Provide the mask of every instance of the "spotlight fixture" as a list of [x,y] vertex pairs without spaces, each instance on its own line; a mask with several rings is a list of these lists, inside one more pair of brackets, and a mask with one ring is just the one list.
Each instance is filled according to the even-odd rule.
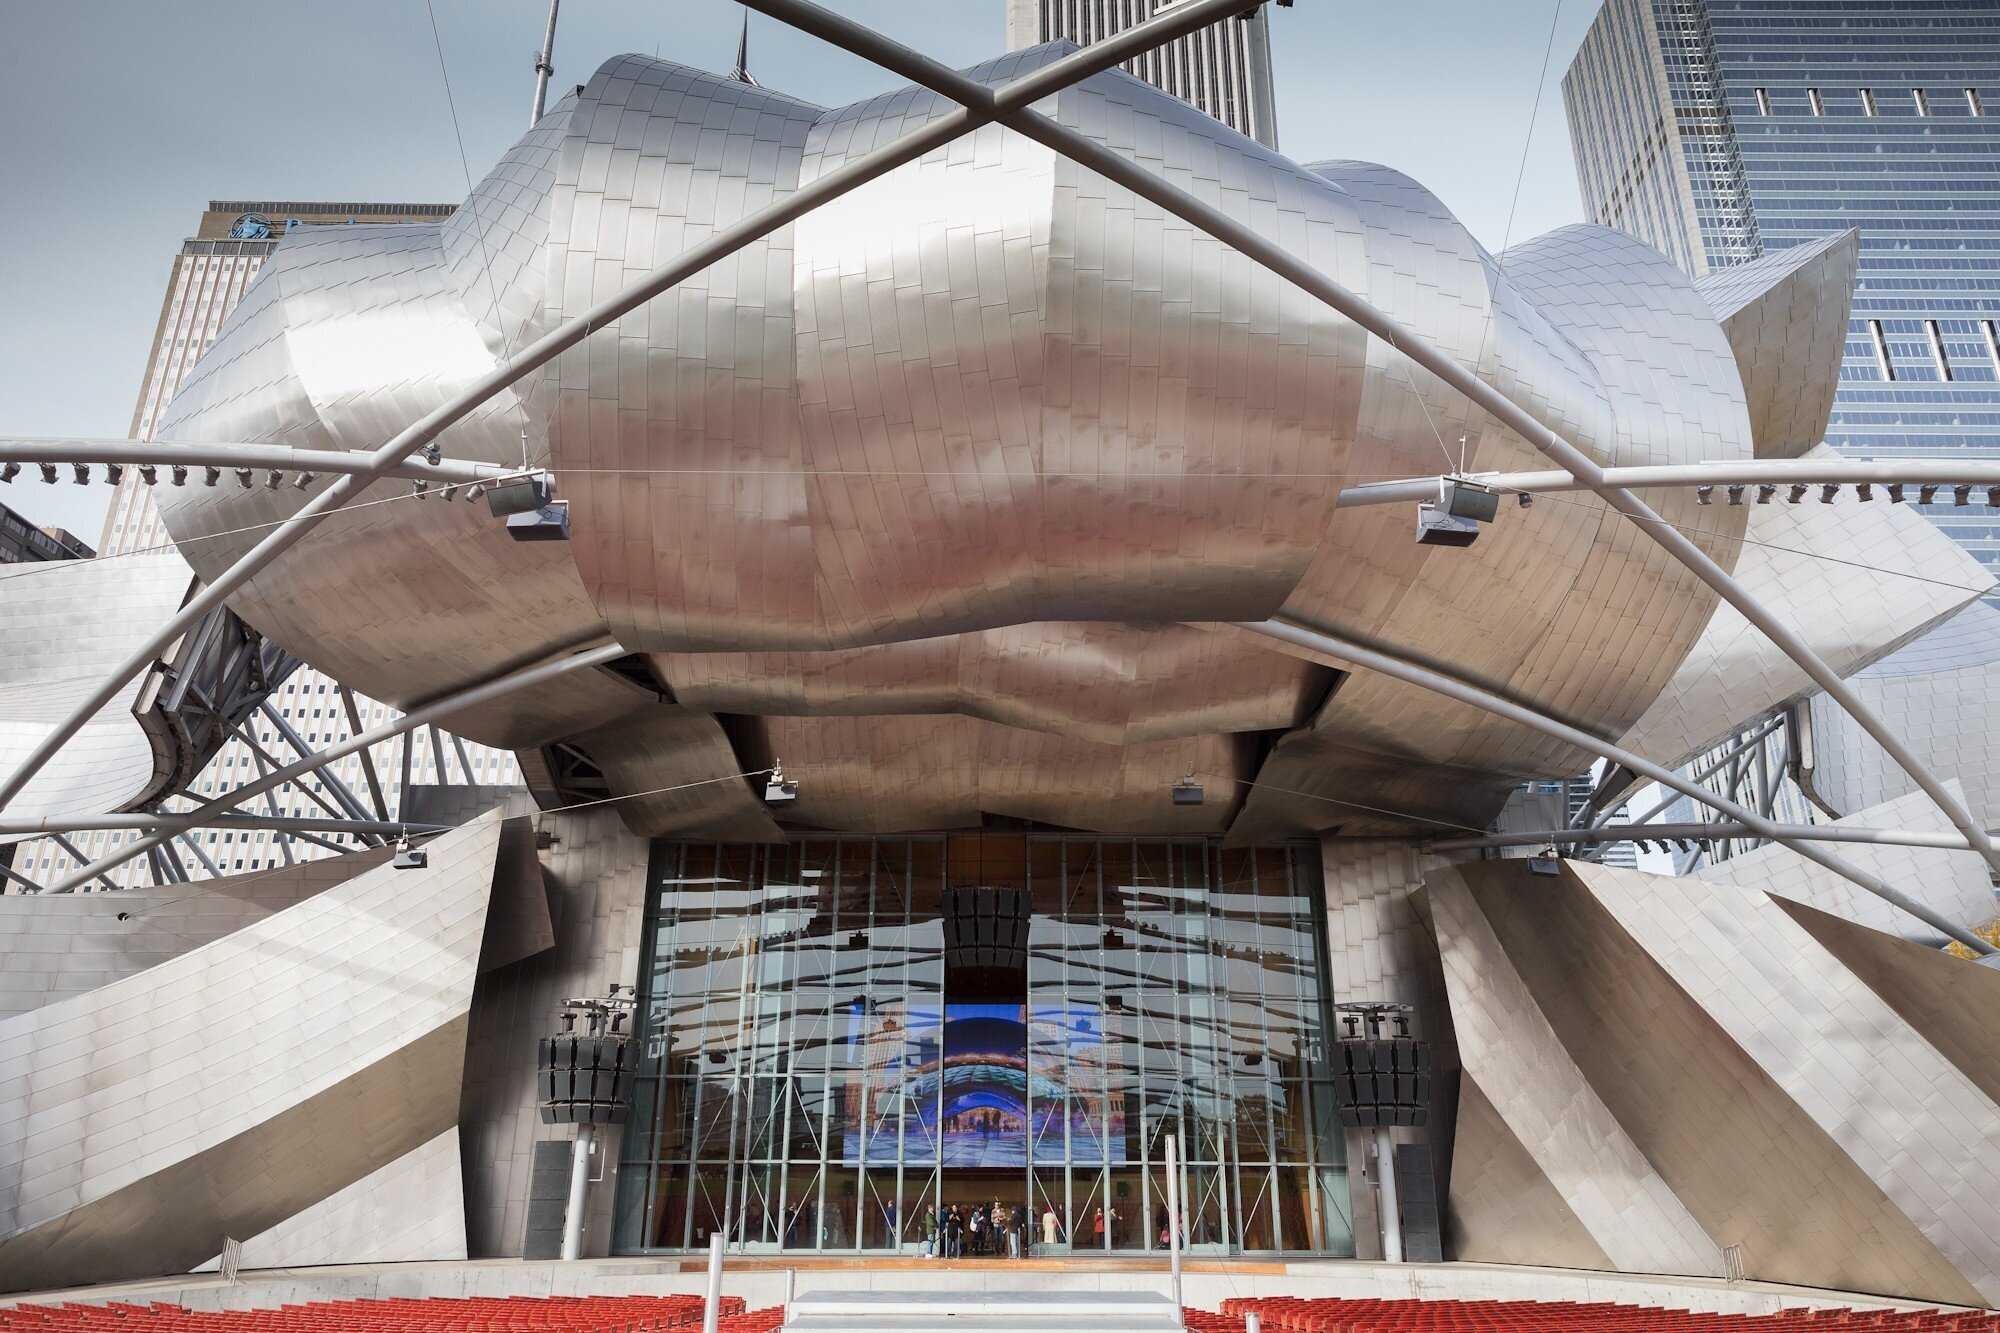
[[1919,503],[1926,504],[1932,503],[1939,488],[1936,484],[1922,484],[1919,488]]
[[411,493],[416,499],[421,500],[428,498],[429,488],[429,482],[422,480],[413,480],[411,488]]
[[0,466],[0,481],[11,484],[20,471],[20,463],[10,461]]
[[1761,505],[1770,503],[1775,495],[1778,488],[1772,484],[1759,484],[1756,503]]
[[1901,504],[1905,502],[1905,487],[1903,483],[1889,483],[1887,487],[1887,494],[1891,504]]
[[1532,493],[1525,491],[1517,493],[1517,506],[1524,509],[1532,506],[1534,497]]
[[1840,488],[1838,484],[1822,484],[1820,500],[1822,504],[1832,504],[1838,495]]
[[1963,484],[1953,486],[1953,504],[1957,507],[1963,507],[1969,504],[1971,486]]
[[535,511],[510,515],[505,523],[508,535],[517,541],[568,541],[570,536],[569,502],[564,500],[553,502]]
[[250,490],[254,485],[251,469],[244,467],[239,467],[234,469],[235,474],[242,488]]
[[283,484],[283,473],[277,469],[270,469],[267,474],[267,488],[275,490]]
[[116,485],[122,481],[123,471],[123,466],[115,463],[106,463],[105,468],[106,483]]
[[1477,539],[1480,524],[1492,522],[1498,513],[1498,494],[1490,487],[1461,477],[1443,476],[1440,480],[1439,499],[1435,502],[1424,501],[1419,504],[1416,540],[1418,544],[1460,547],[1470,546]]
[[90,478],[89,468],[87,464],[79,463],[72,463],[74,483],[82,486],[89,484]]
[[434,439],[421,451],[426,463],[432,466],[441,465],[442,457],[441,445]]
[[1706,506],[1711,504],[1714,487],[1711,483],[1696,486],[1696,495],[1698,504]]
[[1745,486],[1741,484],[1735,484],[1727,487],[1728,504],[1732,506],[1741,506],[1744,502]]
[[1557,850],[1552,843],[1527,858],[1527,869],[1531,874],[1550,877],[1559,876],[1560,868]]
[[177,487],[184,486],[188,479],[188,468],[183,465],[172,465],[171,470],[172,484]]
[[787,778],[783,771],[781,761],[775,760],[768,777],[764,795],[767,802],[775,804],[793,801],[797,798],[797,779]]
[[1987,506],[1993,508],[2000,508],[2000,485],[1987,487]]
[[138,467],[143,483],[149,486],[155,486],[158,480],[156,464],[143,464]]
[[1855,487],[1857,498],[1863,502],[1872,501],[1873,497],[1872,484],[1867,482],[1859,482]]
[[1801,503],[1809,488],[1807,484],[1792,484],[1789,488],[1788,502],[1795,505]]
[[1190,806],[1201,805],[1204,800],[1204,788],[1195,781],[1195,774],[1190,770],[1179,783],[1175,783],[1171,790],[1172,804]]
[[412,847],[406,832],[397,841],[392,859],[392,868],[399,870],[419,869],[427,867],[427,850]]
[[204,466],[204,485],[210,487],[217,485],[221,476],[221,470],[213,466]]
[[506,518],[516,514],[534,512],[551,504],[554,500],[555,490],[552,478],[545,472],[535,472],[494,482],[486,492],[487,507],[494,518]]
[[316,479],[316,474],[308,471],[298,473],[294,481],[294,488],[299,489],[304,489],[311,485]]
[[56,484],[58,479],[56,465],[52,463],[43,462],[38,465],[40,469],[43,482],[50,485]]

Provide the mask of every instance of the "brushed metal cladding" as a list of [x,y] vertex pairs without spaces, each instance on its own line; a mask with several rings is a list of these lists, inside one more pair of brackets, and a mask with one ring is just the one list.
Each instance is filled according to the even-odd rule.
[[83,994],[158,965],[251,925],[377,866],[392,854],[384,847],[271,870],[200,881],[198,890],[183,885],[122,891],[110,897],[94,893],[74,894],[0,895],[0,1020]]
[[[1177,625],[1286,614],[1401,647],[1608,736],[1637,723],[1711,622],[1715,596],[1594,497],[1509,509],[1469,551],[1415,546],[1406,508],[1332,508],[1339,486],[1357,476],[1532,466],[1534,450],[1340,315],[1188,225],[1018,134],[989,125],[804,216],[588,338],[446,434],[453,457],[534,465],[553,467],[573,509],[569,543],[514,543],[476,506],[406,501],[346,511],[251,583],[239,601],[252,624],[370,694],[404,704],[607,632],[652,659],[686,714],[735,717],[674,761],[638,755],[617,698],[527,697],[453,722],[472,738],[521,749],[585,734],[620,754],[614,794],[728,771],[716,742],[825,756],[846,774],[780,817],[887,829],[1070,806],[1069,745],[1139,747],[1081,761],[1110,784],[1077,806],[1095,828],[1244,811],[1236,838],[1408,824],[1357,803],[1481,828],[1518,778],[1578,771],[1586,758],[1537,734],[1384,679],[1349,678],[1324,706],[1295,661],[1236,637],[1205,644]],[[271,441],[321,449],[373,446],[506,354],[732,223],[953,107],[913,87],[833,110],[656,59],[619,56],[543,119],[444,224],[301,233],[282,245],[169,412],[165,437]],[[1407,176],[1368,163],[1294,164],[1127,74],[1109,70],[1045,100],[1043,111],[1270,236],[1432,340],[1605,465],[1750,459],[1753,431],[1736,357],[1709,301],[1659,254],[1604,228],[1569,227],[1494,258]],[[176,491],[167,521],[210,573],[250,538],[192,539],[295,512],[296,492]],[[1284,730],[1250,795],[1163,817],[1145,783],[1175,755],[1239,781],[1248,733]],[[1730,565],[1750,516],[1673,494],[1663,511]],[[931,769],[855,805],[852,764],[936,743]],[[1788,278],[1786,305],[1752,301],[1774,336],[1829,315]],[[1039,68],[1073,48],[1054,42],[970,70],[989,86]],[[693,833],[691,795],[647,816]]]
[[1453,1166],[1447,1203],[1447,1251],[1456,1261],[1564,1267],[1604,1271],[1616,1268],[1474,1080],[1469,1075],[1460,1081],[1454,1132]]
[[1780,907],[1980,1089],[1989,1101],[2000,1103],[2000,1034],[1996,1034],[1991,1015],[2000,1011],[2000,971],[1939,950],[1890,936],[1801,903],[1778,899]]
[[1275,730],[1299,725],[1332,684],[1336,672],[1276,653],[1244,654],[1221,636],[1183,625],[1151,626],[1080,622],[1042,622],[883,645],[823,652],[661,654],[651,657],[655,668],[681,705],[716,713],[839,716],[957,712],[1010,726],[1053,732],[1107,744],[1133,743],[1202,734]]
[[[264,1232],[243,1240],[238,1263],[243,1270],[383,1263],[462,1260],[467,1258],[462,1163],[458,1128],[454,1127]],[[193,1271],[216,1271],[219,1256]]]
[[[1586,1082],[1707,1234],[1721,1246],[1739,1245],[1747,1277],[1981,1305],[1995,1246],[1967,1232],[1992,1205],[1983,1182],[1993,1169],[1975,1126],[1992,1113],[1967,1099],[1973,1088],[1762,894],[1571,861],[1555,879],[1531,875],[1522,862],[1492,861],[1458,867],[1506,955]],[[1933,1238],[1934,1223],[1955,1212],[1962,1221],[1946,1249]],[[1920,1107],[1928,1098],[1936,1112],[1960,1108],[1968,1118],[1948,1125]],[[1848,1119],[1823,1114],[1844,1098]]]
[[649,837],[684,836],[751,842],[780,841],[784,835],[760,799],[765,775],[749,776],[719,721],[708,714],[657,703],[616,722],[575,737],[572,744],[597,764],[613,791],[625,796],[615,807],[633,833]]
[[0,1021],[0,1288],[45,1287],[181,1272],[220,1250],[225,1236],[254,1236],[447,1130],[456,1120],[466,1027],[501,829],[491,816],[434,839],[425,869],[376,868],[231,934],[95,990]]
[[1458,1052],[1467,1080],[1483,1089],[1505,1126],[1615,1270],[1723,1276],[1722,1252],[1631,1139],[1567,1053],[1454,866],[1434,866],[1426,876],[1426,892],[1443,969]]
[[[299,228],[283,240],[163,416],[159,437],[168,441],[243,440],[313,449],[372,449],[492,368],[506,348],[538,333],[553,159],[567,131],[570,107],[552,112],[478,185],[466,207],[443,225]],[[247,621],[329,674],[373,697],[405,706],[604,632],[563,544],[513,542],[481,504],[411,499],[408,482],[377,482],[259,574],[230,603]],[[212,579],[264,535],[258,526],[287,519],[333,478],[306,488],[183,487],[157,491],[164,521],[198,572]],[[495,464],[546,463],[547,433],[531,379],[501,393],[439,438],[447,455]],[[458,730],[481,743],[508,744],[470,718]],[[503,292],[496,314],[487,291]]]
[[[2000,824],[2000,611],[1978,601],[1893,654],[1854,674],[1849,684],[1936,773],[1961,782],[1969,807],[1985,826]],[[1814,791],[1840,811],[1853,811],[1915,791],[1911,778],[1873,740],[1821,694],[1810,701]]]
[[[183,604],[193,580],[187,562],[170,551],[105,561],[62,561],[10,567],[0,582],[0,767],[13,772],[41,740]],[[155,796],[176,765],[162,762],[133,708],[150,677],[143,672],[128,682],[28,784],[7,809],[18,817],[85,815],[130,809]],[[3,836],[0,842],[20,841],[19,836]]]
[[[1749,593],[1786,620],[1838,674],[1853,673],[1926,632],[1995,586],[1992,577],[1961,547],[1911,507],[1849,500],[1826,506],[1812,497],[1805,504],[1744,505],[1750,523],[1734,572]],[[1802,670],[1729,605],[1720,605],[1664,687],[1617,744],[1671,767],[1719,743],[1750,721],[1804,698],[1816,688]],[[1821,444],[1805,456],[1832,457],[1832,450]],[[1728,506],[1710,506],[1702,514],[1727,514]]]
[[[1698,876],[1713,883],[1735,885],[1808,905],[1887,934],[1938,943],[1939,933],[1842,877],[1776,843],[1703,867]],[[1892,884],[1954,923],[1970,928],[1988,924],[1997,913],[1990,875],[1983,860],[1975,852],[1869,843],[1845,843],[1839,848],[1842,858]],[[1908,829],[1950,835],[1954,830],[1946,817],[1926,795],[1915,791],[1833,821],[1835,827]],[[1945,784],[1955,797],[1964,798],[1963,788],[1950,778]]]
[[1712,271],[1695,283],[1722,325],[1740,371],[1758,458],[1797,458],[1822,443],[1833,406],[1859,260],[1859,231],[1851,229],[1812,242],[1790,247],[1749,262]]

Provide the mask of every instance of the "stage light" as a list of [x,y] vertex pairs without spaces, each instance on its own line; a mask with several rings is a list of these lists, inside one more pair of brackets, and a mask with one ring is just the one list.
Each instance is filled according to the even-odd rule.
[[775,804],[794,801],[797,797],[797,779],[787,778],[782,769],[781,761],[774,761],[774,765],[769,774],[764,794],[767,802]]
[[1713,484],[1705,484],[1696,486],[1696,496],[1698,504],[1705,506],[1712,504],[1712,496],[1714,488]]
[[308,471],[297,474],[293,485],[298,489],[304,489],[311,485],[316,479],[316,474]]
[[143,483],[149,486],[157,485],[157,469],[155,464],[143,464],[138,467]]
[[1919,489],[1919,503],[1926,504],[1932,503],[1938,489],[1937,484],[1922,484]]
[[1809,487],[1805,484],[1793,484],[1789,488],[1788,502],[1795,505],[1801,503]]
[[55,464],[45,462],[38,465],[40,469],[43,482],[50,485],[56,484],[58,479]]
[[1871,482],[1859,482],[1855,487],[1857,498],[1863,502],[1872,501],[1873,497]]
[[184,486],[188,478],[188,468],[183,465],[171,465],[171,476],[172,484],[177,487]]
[[1758,488],[1757,504],[1769,504],[1777,492],[1777,486],[1770,484],[1760,484]]
[[1517,493],[1517,504],[1519,508],[1526,508],[1531,507],[1534,499],[1533,494],[1529,492],[1524,491]]
[[1728,504],[1732,506],[1740,506],[1744,503],[1745,486],[1741,484],[1735,484],[1727,487]]
[[1171,788],[1171,797],[1173,805],[1196,806],[1204,803],[1204,788],[1196,782],[1194,773],[1190,772]]
[[89,465],[82,463],[72,463],[74,483],[80,485],[87,485],[90,481]]
[[1888,483],[1887,492],[1890,502],[1894,504],[1901,504],[1905,502],[1905,487],[1903,483]]
[[486,493],[488,508],[493,517],[504,518],[517,514],[540,510],[553,502],[555,490],[552,478],[546,473],[533,473],[498,481],[492,484]]
[[239,467],[234,469],[235,474],[241,486],[245,489],[253,488],[254,483],[251,470],[246,467]]
[[398,839],[392,859],[392,868],[399,870],[418,869],[427,867],[427,853],[424,849],[411,847],[408,835],[404,834]]
[[107,483],[115,485],[122,482],[123,470],[121,465],[114,463],[105,463],[105,474]]
[[20,471],[20,463],[10,461],[0,466],[0,481],[11,484]]
[[281,486],[283,481],[283,473],[277,469],[270,469],[267,474],[267,488],[275,490]]
[[1957,507],[1963,507],[1969,504],[1971,486],[1962,484],[1953,486],[1953,504]]
[[1838,495],[1840,488],[1838,484],[1822,484],[1820,500],[1822,504],[1832,504]]
[[555,501],[534,512],[512,514],[506,521],[507,534],[517,541],[568,541],[570,534],[569,501]]

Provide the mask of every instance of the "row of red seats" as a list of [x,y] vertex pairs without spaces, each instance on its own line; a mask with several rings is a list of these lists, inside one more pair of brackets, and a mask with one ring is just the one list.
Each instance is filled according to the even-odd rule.
[[1244,1333],[1247,1313],[1256,1312],[1266,1333],[1806,1333],[1828,1330],[1876,1329],[1901,1333],[1952,1333],[1963,1330],[2000,1333],[2000,1316],[1981,1312],[1905,1311],[1845,1308],[1813,1309],[1796,1308],[1769,1315],[1717,1314],[1609,1303],[1514,1301],[1402,1300],[1265,1297],[1227,1299],[1220,1313],[1192,1310],[1184,1312],[1189,1333]]
[[[700,1296],[442,1298],[327,1301],[243,1311],[196,1311],[169,1304],[27,1305],[0,1310],[0,1333],[239,1333],[473,1333],[655,1333],[700,1325],[703,1313]],[[742,1298],[723,1297],[719,1333],[772,1333],[783,1321],[782,1307],[747,1312]]]

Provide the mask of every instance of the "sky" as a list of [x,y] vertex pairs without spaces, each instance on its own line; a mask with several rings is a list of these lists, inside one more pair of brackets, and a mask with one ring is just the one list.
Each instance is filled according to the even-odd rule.
[[[226,4],[205,0],[70,0],[11,5],[0,61],[0,122],[17,127],[0,165],[0,288],[10,312],[0,323],[0,435],[126,436],[173,255],[210,198],[456,202],[526,127],[547,0],[419,0],[344,0],[338,4]],[[1280,149],[1299,162],[1342,157],[1387,163],[1427,185],[1492,250],[1530,237],[1581,219],[1559,84],[1600,0],[1299,0],[1271,12]],[[743,9],[731,0],[566,0],[557,33],[555,90],[581,83],[608,57],[633,50],[720,72],[732,67]],[[1003,0],[821,0],[953,66],[969,65],[1001,52]],[[895,76],[756,15],[751,18],[751,70],[762,84],[831,107],[895,87]],[[65,526],[94,544],[111,488],[42,485],[31,472],[0,492],[0,500],[37,523]],[[1538,109],[1536,81],[1552,49]],[[462,166],[451,104],[465,143]]]

